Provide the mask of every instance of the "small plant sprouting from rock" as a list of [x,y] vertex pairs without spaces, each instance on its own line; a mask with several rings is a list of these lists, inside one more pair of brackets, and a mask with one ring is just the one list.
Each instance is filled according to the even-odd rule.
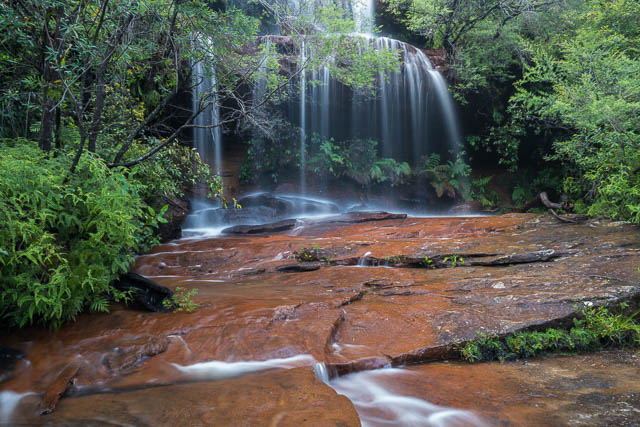
[[173,295],[169,298],[165,298],[163,301],[163,306],[168,309],[179,312],[180,311],[192,312],[200,305],[196,303],[191,299],[197,294],[198,290],[194,288],[194,289],[187,290],[186,288],[180,287],[176,287]]
[[295,259],[301,262],[311,262],[320,261],[325,262],[330,265],[331,259],[327,254],[324,249],[317,245],[313,245],[310,247],[304,247],[300,248],[294,252]]
[[455,255],[448,256],[443,259],[444,263],[450,262],[451,263],[451,267],[454,268],[458,266],[459,265],[464,265],[464,259],[460,256],[453,254]]
[[433,262],[432,258],[431,260],[428,256],[425,256],[424,259],[424,263],[425,267],[429,268],[432,267]]
[[[502,337],[495,335],[483,335],[459,348],[459,353],[464,360],[472,363],[476,362],[497,360],[501,361],[535,356],[543,353],[593,351],[605,348],[614,347],[640,346],[640,324],[635,319],[636,313],[629,315],[621,313],[612,313],[605,307],[595,307],[588,306],[582,310],[582,319],[574,319],[574,326],[568,331],[549,328],[544,331],[530,331],[520,332]],[[627,308],[627,304],[623,303],[620,307],[621,311]]]

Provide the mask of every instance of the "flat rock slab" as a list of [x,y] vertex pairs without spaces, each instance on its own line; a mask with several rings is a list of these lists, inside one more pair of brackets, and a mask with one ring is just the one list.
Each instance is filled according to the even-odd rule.
[[59,402],[56,412],[37,419],[28,409],[30,400],[26,397],[14,417],[29,425],[115,425],[158,426],[232,425],[237,426],[360,426],[358,416],[349,399],[338,394],[315,377],[310,366],[288,370],[275,370],[244,377],[210,382],[196,382],[154,386],[153,384],[112,393],[107,392],[67,398]]
[[[128,390],[166,381],[169,363],[185,365],[205,361],[254,361],[308,354],[340,373],[386,366],[452,358],[456,344],[486,333],[508,333],[531,327],[555,325],[569,321],[582,307],[626,301],[636,304],[640,298],[640,231],[628,224],[591,220],[581,224],[564,224],[547,215],[515,214],[492,217],[460,218],[389,218],[357,223],[302,223],[293,230],[265,236],[241,235],[202,240],[180,240],[154,248],[150,254],[139,257],[134,270],[173,290],[178,286],[199,289],[193,300],[201,306],[192,313],[141,313],[114,304],[111,314],[81,315],[77,321],[51,333],[36,328],[0,337],[2,343],[25,352],[31,364],[16,370],[14,377],[0,384],[1,390],[44,392],[63,368],[78,357],[85,362],[75,382],[77,389],[103,387]],[[139,336],[152,345],[153,337],[167,342],[165,351],[138,358],[126,369],[111,369],[100,362]],[[296,263],[296,274],[281,274],[294,264],[294,252],[302,248],[321,248],[327,263]],[[427,262],[428,258],[441,263],[440,268],[412,265],[404,261]],[[380,266],[356,266],[354,260],[378,260]],[[452,269],[451,255],[465,260]]]

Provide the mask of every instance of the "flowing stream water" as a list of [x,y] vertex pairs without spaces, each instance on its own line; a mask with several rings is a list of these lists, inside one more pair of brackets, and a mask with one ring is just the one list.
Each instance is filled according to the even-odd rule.
[[316,376],[340,394],[347,396],[353,403],[358,413],[363,427],[390,426],[485,426],[484,422],[472,412],[439,406],[422,399],[394,392],[388,384],[395,377],[412,375],[412,372],[403,369],[391,368],[363,371],[332,379],[329,378],[328,371],[324,364],[319,363],[314,366]]

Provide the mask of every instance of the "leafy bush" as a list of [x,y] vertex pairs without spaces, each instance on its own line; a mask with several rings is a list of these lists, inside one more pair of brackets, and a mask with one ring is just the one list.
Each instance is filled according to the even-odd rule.
[[169,298],[164,299],[162,303],[165,308],[179,312],[180,311],[185,311],[190,313],[200,306],[191,299],[198,293],[198,289],[192,289],[188,290],[182,287],[176,287],[173,295]]
[[315,177],[325,178],[329,176],[339,177],[344,173],[347,163],[343,146],[335,143],[333,138],[325,139],[315,133],[311,138],[307,148],[308,157],[307,166],[307,171],[312,173]]
[[471,197],[481,203],[482,207],[486,209],[493,208],[499,205],[500,201],[500,197],[494,190],[490,189],[488,185],[493,178],[493,176],[488,176],[475,179],[471,180],[471,186],[472,190]]
[[372,169],[374,168],[377,158],[377,141],[370,139],[356,139],[351,141],[346,141],[346,154],[349,164],[346,174],[357,182],[362,185],[367,185],[371,183],[372,179]]
[[[222,177],[212,174],[209,165],[203,163],[197,151],[192,148],[175,144],[156,154],[152,160],[140,163],[132,168],[128,174],[128,179],[134,179],[142,184],[140,195],[146,203],[153,205],[163,198],[182,197],[187,190],[198,184],[205,185],[208,191],[208,198],[216,198],[222,196]],[[129,155],[133,158],[144,153],[144,147],[134,145],[129,151]]]
[[435,153],[422,157],[422,166],[418,173],[426,177],[435,190],[438,197],[446,195],[452,198],[459,196],[466,200],[471,198],[471,190],[468,178],[471,172],[471,168],[464,160],[465,152],[461,152],[456,157],[454,162],[450,160],[445,163],[441,163],[440,155]]
[[383,183],[388,182],[391,187],[404,184],[407,179],[411,177],[412,172],[408,162],[398,162],[391,158],[383,158],[375,163],[371,170],[371,178],[377,182]]
[[93,311],[107,311],[109,298],[122,301],[127,295],[110,287],[109,283],[122,272],[127,271],[134,258],[135,253],[143,251],[154,242],[153,229],[162,218],[162,210],[158,215],[144,203],[141,195],[145,190],[143,183],[127,177],[122,169],[108,169],[102,160],[90,154],[82,155],[75,174],[65,178],[72,159],[64,154],[50,158],[31,142],[22,140],[0,141],[0,295],[0,319],[17,326],[39,323],[57,327],[86,309]]

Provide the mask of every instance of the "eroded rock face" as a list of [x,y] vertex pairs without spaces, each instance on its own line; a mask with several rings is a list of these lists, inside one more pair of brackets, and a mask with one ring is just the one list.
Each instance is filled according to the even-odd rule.
[[[140,313],[115,305],[111,314],[89,314],[53,333],[35,329],[1,337],[3,343],[25,352],[31,364],[17,363],[14,377],[0,385],[0,390],[43,393],[59,372],[79,356],[82,363],[70,396],[61,400],[54,415],[64,407],[66,400],[87,399],[109,387],[111,410],[123,404],[133,420],[145,419],[150,402],[139,396],[127,404],[123,395],[144,395],[151,387],[189,395],[217,384],[188,384],[175,375],[172,363],[183,365],[211,361],[260,361],[308,354],[337,374],[452,358],[456,344],[488,332],[506,333],[541,325],[554,325],[568,320],[585,304],[610,304],[624,300],[636,303],[640,294],[640,234],[635,226],[591,220],[581,224],[564,224],[547,215],[515,214],[480,218],[410,218],[384,217],[359,223],[357,214],[347,221],[312,221],[299,223],[296,228],[267,236],[228,236],[215,239],[175,241],[156,248],[150,254],[138,258],[135,271],[169,287],[198,288],[194,301],[201,306],[192,313]],[[164,340],[164,351],[145,354],[134,363],[116,362],[127,369],[112,369],[110,356],[114,348],[121,348],[138,338]],[[223,407],[218,419],[238,416],[243,401],[236,406],[213,400],[180,416],[197,423],[208,404]],[[303,247],[320,247],[327,260],[320,263],[305,263],[294,260],[294,252]],[[251,392],[254,400],[272,403],[271,384]],[[253,374],[234,384],[233,394],[248,390]],[[260,410],[275,417],[275,408]],[[445,405],[459,405],[454,397]],[[330,399],[321,392],[318,399]],[[283,397],[284,405],[294,405]],[[311,373],[309,366],[299,370]],[[318,390],[329,388],[319,383]]]

